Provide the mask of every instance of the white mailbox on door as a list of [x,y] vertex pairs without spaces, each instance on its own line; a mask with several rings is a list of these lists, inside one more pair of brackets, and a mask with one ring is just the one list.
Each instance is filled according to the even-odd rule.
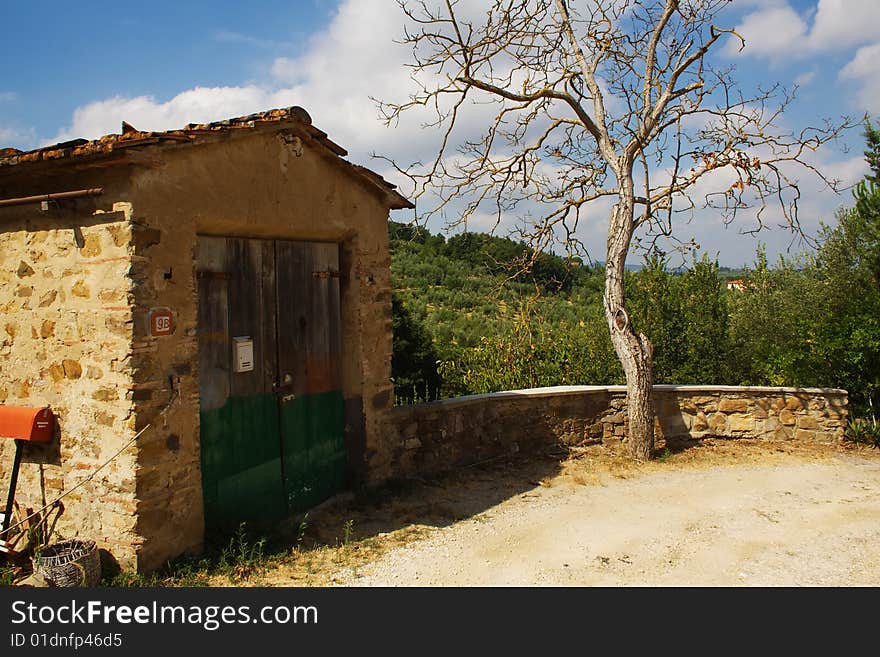
[[254,370],[254,350],[253,339],[249,336],[233,337],[233,372],[238,373],[249,372]]

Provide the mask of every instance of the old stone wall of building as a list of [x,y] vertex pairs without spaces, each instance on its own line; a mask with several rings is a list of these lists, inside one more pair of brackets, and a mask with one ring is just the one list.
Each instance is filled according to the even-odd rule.
[[[135,435],[135,419],[132,411],[136,395],[129,352],[133,329],[131,272],[137,260],[130,247],[131,227],[125,204],[114,203],[109,193],[99,200],[86,200],[41,211],[39,204],[4,208],[0,215],[0,404],[37,407],[50,406],[59,419],[56,440],[48,446],[26,445],[15,499],[23,509],[37,509],[90,476]],[[140,539],[136,532],[135,455],[134,447],[125,450],[91,480],[63,500],[64,509],[51,540],[75,537],[94,539],[125,565],[133,566]],[[0,439],[0,480],[7,488],[14,449],[13,440]]]
[[[390,261],[387,240],[388,207],[358,178],[339,164],[337,157],[320,146],[310,147],[306,134],[301,135],[306,147],[294,149],[275,133],[230,135],[220,141],[195,148],[155,148],[154,166],[136,170],[132,180],[132,237],[139,262],[132,272],[134,284],[134,346],[132,359],[135,410],[138,428],[150,421],[157,423],[139,449],[137,471],[138,533],[146,538],[137,560],[140,570],[151,570],[181,552],[199,550],[204,526],[199,451],[199,407],[196,262],[199,235],[333,242],[340,245],[340,276],[342,347],[342,381],[346,412],[346,438],[353,478],[362,478],[369,458],[385,454],[380,429],[381,414],[392,405]],[[155,307],[172,311],[175,326],[171,336],[150,337],[148,315]]]
[[[100,159],[30,156],[25,166],[4,168],[0,189],[2,199],[102,187],[103,195],[54,204],[44,213],[39,204],[0,208],[0,404],[51,406],[60,419],[60,444],[27,448],[17,499],[33,509],[80,482],[136,436],[140,436],[91,481],[63,500],[66,508],[54,538],[78,536],[95,539],[126,567],[149,572],[180,553],[200,551],[205,536],[199,436],[198,247],[200,235],[339,244],[343,395],[345,406],[345,434],[352,482],[362,480],[374,463],[386,468],[392,455],[381,432],[382,415],[393,404],[390,269],[387,235],[388,208],[401,202],[386,198],[389,190],[370,175],[340,160],[341,149],[304,124],[289,122],[282,128],[249,121],[239,130],[204,130],[195,145],[177,135],[160,146],[138,140],[115,144],[102,140]],[[150,321],[152,311],[171,313],[171,335],[152,335]],[[0,476],[8,477],[14,449],[12,441],[0,440]]]
[[[393,408],[385,414],[384,433],[392,451],[388,468],[371,473],[374,481],[433,473],[510,453],[534,451],[557,445],[583,445],[622,440],[626,433],[626,387],[572,386],[487,394]],[[750,387],[657,385],[654,396],[657,437],[711,437],[834,442],[842,440],[849,410],[846,390]]]

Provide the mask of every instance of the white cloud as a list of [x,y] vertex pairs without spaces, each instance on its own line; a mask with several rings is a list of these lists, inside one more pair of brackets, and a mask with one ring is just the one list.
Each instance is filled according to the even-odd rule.
[[[851,81],[858,85],[840,96],[838,104],[860,113],[867,111],[875,114],[880,112],[880,35],[880,0],[818,0],[797,12],[789,0],[769,0],[765,3],[752,3],[756,8],[745,15],[736,29],[746,39],[746,47],[739,56],[767,59],[773,65],[799,60],[811,59],[811,68],[794,79],[794,83],[800,86],[809,85],[818,75],[829,81],[835,72],[823,72],[822,66],[841,54],[846,55],[860,48],[839,74],[839,79]],[[738,41],[731,39],[722,51],[729,56],[737,56]]]
[[13,147],[25,150],[32,148],[36,143],[35,131],[31,128],[23,129],[19,127],[8,125],[6,126],[0,125],[0,148],[9,147]]
[[[840,159],[822,150],[807,159],[828,178],[840,180],[841,194],[834,193],[815,175],[802,167],[791,165],[784,167],[787,174],[798,183],[801,195],[798,205],[798,225],[806,239],[790,229],[779,205],[774,199],[769,199],[761,218],[763,228],[753,235],[746,232],[758,228],[755,218],[757,207],[741,211],[732,223],[725,225],[719,210],[699,209],[693,213],[693,221],[686,221],[687,213],[680,214],[675,233],[677,239],[687,242],[692,237],[711,257],[719,250],[721,264],[735,266],[754,262],[755,248],[761,243],[765,244],[770,259],[774,260],[780,254],[794,255],[809,248],[811,240],[818,235],[821,223],[834,225],[836,212],[839,208],[853,205],[853,201],[848,188],[862,178],[867,171],[867,166],[861,155]],[[735,181],[735,174],[728,169],[718,170],[716,179],[704,178],[692,190],[691,196],[699,208],[705,194],[724,189]],[[673,244],[666,244],[671,251]]]
[[[786,4],[782,6],[771,6],[763,7],[747,15],[741,24],[737,25],[736,31],[744,40],[746,45],[742,51],[742,55],[778,57],[782,55],[796,55],[799,50],[803,50],[807,29],[807,25],[800,15]],[[723,52],[730,56],[738,54],[741,42],[732,36],[726,42]]]
[[880,26],[880,3],[876,0],[819,0],[813,27],[810,34],[810,45],[815,50],[841,49],[876,40]]
[[[313,36],[303,55],[296,58],[278,58],[266,64],[266,80],[244,86],[198,87],[183,92],[170,99],[118,96],[93,102],[76,109],[70,123],[45,143],[78,137],[91,138],[119,131],[123,120],[142,130],[164,130],[178,128],[188,123],[218,120],[283,106],[300,105],[308,111],[316,124],[351,153],[351,159],[370,166],[370,152],[394,153],[404,161],[426,151],[425,144],[437,142],[437,130],[425,130],[420,126],[425,114],[414,113],[394,129],[384,127],[372,97],[400,102],[407,99],[411,83],[405,63],[409,61],[410,48],[392,42],[402,37],[402,14],[396,3],[379,0],[343,0],[327,29]],[[222,32],[218,38],[239,39],[240,35]]]
[[242,44],[258,48],[267,49],[279,47],[279,44],[273,40],[263,39],[229,30],[219,30],[213,34],[213,39],[222,43],[227,43]]
[[61,141],[79,137],[93,139],[103,135],[119,131],[123,120],[141,130],[155,131],[179,128],[189,123],[207,122],[257,112],[269,108],[294,104],[294,98],[287,89],[271,90],[255,86],[238,87],[199,87],[182,92],[166,102],[160,102],[151,97],[143,96],[132,98],[116,97],[90,103],[75,110],[71,125],[61,130],[50,142]]
[[794,80],[794,84],[799,87],[804,87],[812,83],[816,76],[816,70],[810,70],[798,75]]
[[[416,110],[405,114],[393,128],[385,127],[373,98],[389,102],[405,102],[415,87],[410,77],[412,70],[406,66],[412,58],[410,46],[397,43],[403,36],[404,16],[396,3],[385,0],[345,0],[327,30],[315,36],[302,56],[295,58],[276,58],[270,70],[278,83],[289,85],[302,106],[309,110],[317,124],[356,156],[366,157],[370,152],[393,154],[402,164],[409,164],[426,153],[438,142],[437,129],[422,127],[431,117],[430,112]],[[470,134],[477,125],[484,125],[485,115],[493,109],[484,107],[466,110],[459,125],[461,131]],[[422,74],[423,83],[431,82],[427,74]]]
[[[746,56],[767,57],[774,60],[805,57],[819,53],[843,50],[875,40],[880,22],[880,3],[876,0],[821,0],[809,9],[799,13],[786,2],[777,0],[760,4],[758,9],[747,14],[735,30],[746,40],[746,47],[741,53]],[[729,55],[735,55],[739,47],[738,39],[730,39],[726,44],[724,52]]]
[[873,114],[880,114],[880,42],[860,48],[852,60],[841,70],[840,77],[844,79],[857,80],[861,85],[856,96],[856,102],[858,107]]

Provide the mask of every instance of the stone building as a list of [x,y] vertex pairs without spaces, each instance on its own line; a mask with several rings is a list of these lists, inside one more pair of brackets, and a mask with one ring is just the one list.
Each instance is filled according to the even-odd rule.
[[[0,404],[51,407],[59,419],[58,437],[48,448],[31,446],[25,454],[16,498],[22,507],[36,508],[94,475],[66,498],[55,536],[93,538],[125,567],[151,570],[172,556],[201,549],[206,527],[274,519],[308,507],[356,481],[379,478],[390,457],[379,432],[382,413],[392,405],[390,276],[387,231],[388,211],[412,206],[377,174],[342,159],[347,153],[313,125],[305,110],[295,107],[165,132],[142,132],[124,123],[122,133],[92,141],[76,140],[28,152],[0,150]],[[5,482],[12,460],[12,441],[0,439],[0,476]]]

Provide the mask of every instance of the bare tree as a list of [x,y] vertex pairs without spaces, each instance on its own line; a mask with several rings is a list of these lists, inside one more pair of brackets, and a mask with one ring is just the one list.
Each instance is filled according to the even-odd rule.
[[[530,216],[522,232],[538,250],[558,240],[576,248],[576,231],[588,208],[603,198],[612,200],[605,258],[604,309],[615,350],[623,366],[628,388],[628,446],[634,459],[650,459],[654,446],[652,343],[635,329],[625,308],[624,275],[626,258],[636,239],[675,238],[674,221],[707,206],[729,221],[748,208],[756,230],[775,217],[796,231],[799,193],[796,169],[806,169],[834,188],[837,181],[827,180],[810,162],[807,155],[848,127],[848,120],[793,131],[784,128],[783,114],[793,97],[778,85],[745,93],[733,78],[733,70],[716,68],[707,55],[731,40],[740,50],[746,44],[734,30],[714,25],[730,0],[495,0],[484,4],[455,0],[398,0],[408,19],[404,41],[412,46],[413,76],[420,88],[403,103],[379,102],[387,122],[393,125],[408,109],[427,107],[443,140],[433,162],[396,167],[411,177],[423,220],[440,212],[449,223],[466,222],[478,212],[494,212],[496,227],[504,216]],[[493,112],[480,136],[456,142],[456,129],[465,113],[489,104]],[[711,193],[697,193],[704,179],[716,186]]]

